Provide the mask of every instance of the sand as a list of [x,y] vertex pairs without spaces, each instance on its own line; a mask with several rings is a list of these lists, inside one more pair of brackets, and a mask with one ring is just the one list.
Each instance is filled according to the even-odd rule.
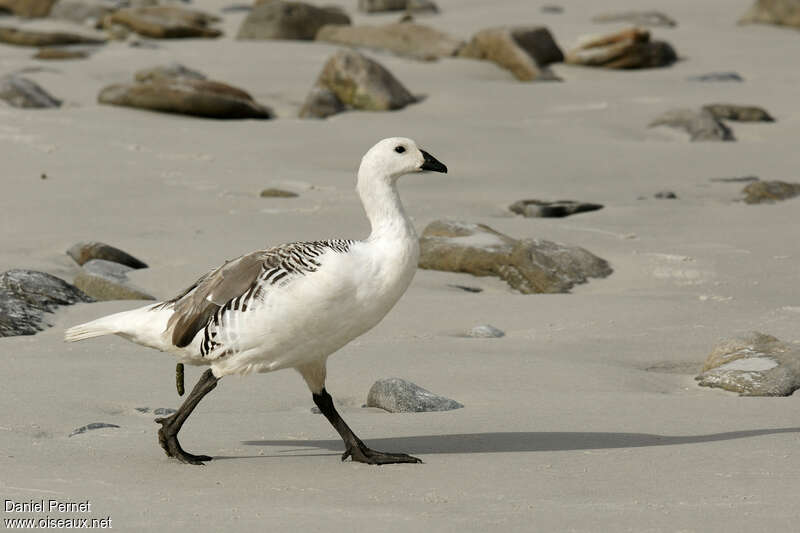
[[[71,280],[78,270],[64,251],[78,240],[103,240],[151,264],[130,277],[160,299],[171,296],[209,268],[244,252],[292,240],[365,236],[369,228],[354,191],[354,173],[362,153],[383,136],[408,135],[450,167],[450,173],[408,176],[400,184],[402,198],[419,231],[438,217],[484,223],[513,237],[537,237],[581,246],[610,261],[615,273],[562,295],[519,295],[496,279],[420,270],[407,294],[380,325],[330,358],[328,388],[349,424],[373,448],[417,454],[426,464],[379,467],[340,462],[341,441],[323,417],[311,412],[311,395],[293,370],[246,378],[228,377],[202,403],[180,435],[186,450],[216,457],[203,468],[168,460],[157,444],[153,415],[135,408],[178,407],[171,358],[113,337],[64,345],[62,329],[138,303],[111,302],[64,307],[49,319],[55,326],[33,337],[0,338],[0,498],[15,500],[91,501],[91,513],[4,513],[2,517],[109,518],[120,531],[720,531],[791,530],[796,529],[799,427],[796,398],[746,398],[697,386],[693,379],[716,341],[755,329],[797,343],[800,318],[798,200],[751,206],[736,201],[744,184],[711,182],[710,178],[748,176],[800,182],[797,30],[735,23],[753,0],[677,0],[662,7],[680,26],[653,32],[671,43],[683,59],[671,68],[623,72],[554,65],[563,83],[520,83],[490,62],[449,59],[430,64],[374,53],[409,89],[428,98],[397,113],[346,113],[323,122],[293,117],[334,45],[294,42],[237,42],[232,38],[244,14],[226,14],[220,40],[160,41],[154,51],[112,42],[85,61],[41,62],[30,59],[33,49],[1,47],[0,74],[40,65],[29,77],[66,102],[59,110],[0,109],[0,154],[4,189],[0,199],[0,270],[33,267]],[[249,91],[279,114],[277,121],[211,121],[96,105],[101,87],[130,79],[136,69],[176,61]],[[564,14],[545,14],[531,1],[438,0],[442,15],[421,19],[464,39],[487,25],[528,22],[547,25],[563,48],[582,36],[623,27],[590,22],[598,12],[646,7],[632,0],[602,2],[563,0]],[[762,105],[778,120],[773,124],[733,124],[737,143],[690,143],[685,133],[645,126],[668,109],[716,102]],[[394,414],[361,407],[375,379],[399,376],[466,405],[448,413]],[[522,198],[571,199],[605,204],[605,209],[561,219],[528,219],[508,214],[506,206]],[[687,76],[720,71],[740,72],[743,83],[689,83]],[[500,339],[463,338],[460,333],[487,322],[507,333]],[[295,199],[259,198],[267,186],[299,191]],[[95,421],[121,426],[67,437],[74,429]],[[222,0],[199,0],[192,5],[215,12],[229,3]],[[398,15],[355,16],[355,22],[394,20]],[[453,289],[449,283],[482,287],[479,295]],[[679,199],[655,200],[652,195],[670,189]],[[196,380],[200,370],[187,368],[187,387]],[[355,0],[338,2],[355,14]]]

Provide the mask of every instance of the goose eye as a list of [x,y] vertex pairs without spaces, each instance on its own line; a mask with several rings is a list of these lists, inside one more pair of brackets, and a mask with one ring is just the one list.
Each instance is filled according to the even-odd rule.
[[405,148],[402,146],[398,146],[395,148],[395,152],[399,153],[403,153],[405,152]]

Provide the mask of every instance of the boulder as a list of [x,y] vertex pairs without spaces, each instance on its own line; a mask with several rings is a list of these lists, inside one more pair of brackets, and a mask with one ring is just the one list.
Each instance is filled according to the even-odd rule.
[[280,0],[275,0],[267,2],[257,2],[241,25],[236,38],[243,40],[266,40],[270,39],[313,40],[321,28],[326,25],[350,25],[350,19],[346,14],[335,8],[321,8],[301,2],[288,2]]
[[800,27],[800,0],[756,0],[755,4],[751,7],[749,11],[739,20],[739,24],[757,23],[781,25],[796,27]]
[[43,17],[47,17],[57,0],[0,0],[0,11],[8,11],[17,16],[26,18]]
[[467,273],[479,276],[496,276],[507,282],[510,287],[524,294],[568,292],[575,284],[586,283],[590,277],[606,277],[613,271],[607,262],[584,249],[538,239],[514,239],[482,224],[446,221],[434,221],[426,227],[420,239],[420,252],[419,267],[425,269]]
[[[332,56],[326,63],[300,113],[301,117],[323,118],[328,115],[314,115],[322,108],[318,105],[320,95],[327,99],[329,104],[325,109],[333,109],[331,102],[331,94],[339,100],[342,108],[371,111],[383,111],[399,109],[418,101],[390,72],[377,62],[357,52],[350,50],[341,50]],[[327,89],[327,93],[319,88]]]
[[104,27],[111,28],[115,25],[122,25],[143,36],[153,38],[215,38],[222,35],[222,31],[210,27],[211,24],[221,21],[219,17],[200,11],[174,6],[154,6],[146,7],[120,9],[104,19]]
[[649,127],[664,126],[682,129],[690,133],[690,141],[734,141],[735,139],[731,130],[708,111],[703,109],[698,111],[684,108],[669,111],[659,116],[649,124]]
[[672,47],[668,43],[661,41],[651,41],[649,31],[641,28],[631,28],[616,33],[599,36],[589,36],[581,38],[576,46],[567,52],[565,62],[569,64],[616,69],[630,69],[659,67],[671,65],[677,60],[677,55]]
[[206,75],[198,71],[189,68],[175,62],[166,65],[153,67],[140,70],[135,73],[134,78],[136,82],[151,82],[161,80],[177,78],[186,78],[198,80],[203,80],[207,79]]
[[128,280],[127,274],[135,269],[119,263],[100,259],[92,259],[84,264],[82,271],[75,277],[73,284],[86,294],[98,301],[119,300],[154,300],[155,298],[142,290],[130,284]]
[[563,61],[564,56],[547,28],[536,26],[520,26],[516,27],[499,27],[484,29],[475,34],[469,43],[457,53],[461,57],[489,60],[508,70],[518,79],[523,81],[538,80],[553,80],[558,79],[545,67],[550,64]]
[[274,117],[272,111],[267,107],[257,103],[248,93],[238,88],[216,81],[178,77],[157,79],[145,83],[117,84],[105,87],[98,96],[98,103],[144,109],[163,112],[218,119],[269,119]]
[[716,346],[708,357],[700,374],[695,378],[700,386],[721,388],[728,391],[737,392],[743,396],[789,396],[800,387],[800,349],[789,345],[772,336],[753,331],[749,335],[724,341]]
[[409,381],[399,378],[387,378],[376,381],[369,390],[366,403],[366,407],[377,407],[393,413],[412,412],[431,412],[452,410],[465,407],[458,402],[435,394]]
[[748,106],[729,104],[711,104],[703,106],[703,109],[709,112],[717,119],[745,122],[755,122],[759,121],[768,122],[774,122],[774,118],[763,108],[755,106]]
[[101,44],[106,43],[104,39],[69,32],[55,31],[46,31],[26,30],[9,27],[0,27],[0,43],[13,44],[11,45],[38,47],[58,46],[78,44]]
[[9,106],[20,108],[54,108],[61,106],[61,101],[52,96],[34,82],[26,78],[14,75],[0,77],[0,101],[6,102]]
[[744,203],[751,204],[772,203],[800,196],[800,183],[791,183],[780,181],[756,181],[746,186],[742,191],[745,196]]
[[624,11],[598,15],[592,18],[592,21],[598,23],[626,23],[638,26],[663,27],[673,27],[677,26],[677,22],[669,16],[657,11]]
[[357,47],[388,51],[398,55],[419,59],[428,60],[455,55],[464,44],[462,41],[440,31],[425,25],[413,23],[395,23],[381,26],[325,26],[317,33],[316,40]]
[[77,50],[62,48],[47,47],[45,48],[40,48],[33,58],[43,60],[58,60],[81,59],[89,58],[89,53],[85,50]]
[[45,328],[44,313],[52,313],[58,306],[69,305],[81,302],[92,302],[92,299],[77,288],[61,279],[46,273],[20,269],[15,269],[0,274],[0,337],[23,335],[32,335]]
[[517,201],[508,207],[513,212],[528,217],[548,217],[553,218],[564,217],[583,212],[587,212],[602,209],[604,205],[580,202],[570,200],[554,201],[545,201],[533,199],[526,199]]
[[101,242],[90,241],[77,243],[68,249],[66,253],[76,261],[81,266],[93,259],[100,259],[117,263],[127,266],[133,269],[148,268],[147,264],[125,252],[117,248]]

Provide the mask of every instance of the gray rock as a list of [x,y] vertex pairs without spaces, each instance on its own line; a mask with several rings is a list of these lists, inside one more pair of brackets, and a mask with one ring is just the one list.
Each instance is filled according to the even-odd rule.
[[326,87],[315,85],[310,91],[299,115],[304,118],[324,118],[346,111],[347,107],[334,92]]
[[486,324],[488,325],[482,325],[476,326],[467,331],[466,336],[474,338],[499,338],[505,336],[505,333],[501,330],[493,326]]
[[61,106],[61,101],[52,96],[34,82],[26,78],[14,75],[0,77],[0,101],[3,101],[13,107],[22,108],[54,108]]
[[592,21],[598,23],[628,23],[637,26],[664,27],[673,27],[677,26],[677,22],[669,16],[657,11],[625,11],[621,12],[603,14],[593,17]]
[[755,176],[744,176],[742,177],[733,177],[711,178],[710,181],[712,182],[731,183],[735,183],[752,182],[759,181],[759,178]]
[[44,313],[54,311],[58,306],[75,304],[81,302],[90,302],[94,300],[74,286],[52,275],[36,271],[16,269],[0,274],[0,337],[23,335],[32,335],[44,329]]
[[695,378],[701,386],[721,388],[729,391],[736,392],[743,396],[789,396],[800,387],[800,349],[790,346],[774,337],[758,332],[753,332],[746,336],[725,341],[717,345],[707,359],[701,374]]
[[222,13],[231,13],[248,12],[252,11],[253,7],[251,4],[232,4],[221,8]]
[[709,112],[716,118],[722,120],[728,120],[746,122],[756,122],[760,121],[767,122],[775,122],[774,118],[763,108],[755,106],[748,106],[729,104],[711,104],[703,106],[703,109]]
[[113,424],[98,422],[96,423],[91,423],[87,425],[79,427],[71,432],[67,437],[71,437],[76,435],[85,433],[88,431],[100,429],[105,428],[119,428],[120,426]]
[[301,117],[323,118],[313,114],[314,110],[319,109],[318,100],[321,88],[327,89],[336,96],[342,104],[343,108],[370,111],[383,111],[399,109],[418,101],[390,72],[377,62],[357,52],[350,50],[341,50],[332,56],[326,63],[310,95],[300,112]]
[[756,181],[746,186],[742,191],[745,196],[744,203],[751,204],[772,203],[800,196],[800,183],[791,183],[780,181]]
[[70,32],[54,31],[42,31],[23,29],[8,27],[0,27],[0,43],[13,44],[11,45],[36,47],[49,46],[60,46],[78,44],[101,44],[106,43],[104,39],[84,35]]
[[[152,410],[152,414],[159,416],[168,416],[178,411],[174,410],[176,409],[159,407]],[[135,410],[143,414],[147,414],[151,413],[151,408],[147,407],[136,407]]]
[[236,38],[243,40],[289,39],[294,40],[313,40],[321,28],[326,25],[350,25],[350,18],[338,9],[319,8],[315,6],[299,2],[287,2],[279,0],[257,2],[240,27]]
[[569,64],[614,69],[633,69],[662,67],[670,65],[677,60],[677,54],[669,44],[663,41],[651,40],[649,29],[631,28],[611,34],[586,36],[581,38],[576,47],[568,51],[565,55],[565,62]]
[[172,5],[154,5],[150,6],[126,8],[116,11],[104,19],[104,27],[111,30],[114,25],[121,25],[138,34],[147,37],[161,39],[186,38],[215,38],[221,36],[223,32],[210,26],[221,20],[216,15]]
[[438,7],[432,0],[359,0],[358,4],[358,8],[361,12],[372,13],[407,10],[408,12],[421,13],[425,12],[430,13],[439,13]]
[[578,213],[598,210],[604,207],[600,204],[586,203],[569,200],[553,201],[544,201],[534,199],[518,200],[508,208],[513,212],[528,217],[544,217],[555,218],[564,217]]
[[133,269],[148,268],[147,264],[119,249],[101,242],[91,241],[75,243],[66,253],[76,261],[79,265],[83,265],[87,262],[93,259],[101,259],[125,265]]
[[421,249],[419,267],[425,269],[467,273],[479,276],[496,276],[504,280],[514,289],[524,294],[568,292],[575,284],[586,283],[590,277],[606,277],[612,273],[612,269],[606,261],[581,248],[568,246],[540,239],[514,239],[482,224],[446,221],[434,221],[426,227],[420,239]]
[[745,81],[737,72],[716,72],[690,76],[686,79],[690,81],[699,82],[740,82]]
[[388,378],[376,381],[368,392],[366,407],[377,407],[393,413],[406,412],[421,412],[444,411],[465,407],[458,402],[435,394],[409,381],[399,378]]
[[507,26],[489,28],[479,31],[473,36],[469,43],[458,51],[459,57],[488,60],[509,71],[519,80],[524,81],[540,80],[551,81],[559,79],[547,68],[547,65],[563,61],[564,55],[547,28],[540,26]]
[[423,60],[433,60],[437,58],[453,56],[464,46],[464,42],[434,28],[425,25],[410,22],[390,24],[379,26],[325,26],[317,32],[316,40],[357,47],[388,51],[398,55]]
[[176,62],[165,65],[153,67],[137,71],[134,76],[134,79],[139,82],[150,82],[159,80],[179,78],[185,78],[199,80],[207,80],[206,75],[198,71],[189,68]]
[[450,284],[447,286],[454,288],[465,291],[465,292],[474,293],[478,293],[483,292],[483,289],[479,287],[468,286],[456,284]]
[[659,199],[677,199],[677,195],[672,191],[661,191],[654,194],[654,198]]
[[734,141],[733,132],[725,125],[706,110],[679,109],[675,109],[662,114],[650,123],[648,127],[665,126],[682,129],[689,133],[691,141]]
[[261,191],[260,195],[261,197],[280,198],[289,198],[298,197],[298,194],[294,192],[275,188],[269,188]]
[[46,17],[52,8],[53,4],[58,0],[0,0],[0,13],[5,12],[9,12],[19,17],[31,18],[40,17]]
[[98,301],[121,300],[154,300],[155,298],[142,290],[130,284],[126,273],[136,270],[120,263],[99,259],[93,259],[83,264],[83,271],[74,278],[74,285],[85,293]]
[[800,28],[800,0],[757,0],[751,8],[739,21],[739,24],[758,23],[790,26]]

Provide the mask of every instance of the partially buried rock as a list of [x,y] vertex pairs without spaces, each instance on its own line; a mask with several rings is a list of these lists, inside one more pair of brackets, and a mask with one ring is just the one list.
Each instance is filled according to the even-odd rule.
[[429,26],[410,22],[391,24],[380,26],[325,26],[317,33],[316,40],[357,47],[389,51],[396,54],[417,59],[428,60],[455,55],[464,44],[462,41]]
[[575,284],[584,283],[591,277],[606,277],[613,271],[607,262],[584,249],[538,239],[514,239],[482,224],[445,221],[434,221],[426,227],[420,240],[420,252],[419,267],[425,269],[467,273],[479,276],[496,276],[507,282],[510,287],[524,294],[568,292]]
[[748,106],[729,104],[711,104],[703,106],[703,109],[711,113],[715,118],[720,119],[744,122],[774,122],[774,118],[763,108],[755,106]]
[[476,326],[470,329],[466,334],[467,337],[478,338],[499,338],[504,336],[505,334],[503,331],[493,326],[486,324],[488,325],[482,325]]
[[464,407],[461,403],[435,394],[409,381],[399,378],[387,378],[376,381],[370,389],[367,398],[366,407],[377,407],[393,413],[410,412],[428,412],[452,410]]
[[7,11],[17,16],[29,18],[42,17],[47,17],[57,0],[0,0],[0,13]]
[[85,433],[89,431],[106,428],[119,428],[120,426],[113,424],[107,423],[97,422],[95,423],[91,423],[87,425],[79,427],[71,432],[67,437],[71,437],[76,435]]
[[269,119],[274,117],[271,109],[258,103],[246,91],[217,81],[178,77],[176,78],[157,78],[145,83],[118,84],[105,87],[98,96],[98,102],[105,104],[137,108],[163,112],[218,119]]
[[101,242],[90,241],[88,242],[79,242],[69,248],[66,253],[76,261],[79,265],[83,265],[93,259],[101,259],[121,264],[129,267],[133,269],[148,268],[147,264],[125,252],[117,248]]
[[744,203],[751,204],[772,203],[800,196],[800,183],[791,183],[780,181],[757,181],[746,186],[742,192],[745,194]]
[[469,43],[460,50],[458,56],[492,61],[509,71],[520,81],[543,80],[554,80],[558,79],[547,67],[547,65],[563,61],[565,57],[547,28],[539,26],[516,26],[512,27],[495,27],[482,30],[475,34]]
[[0,274],[0,337],[23,335],[32,335],[44,329],[44,313],[52,313],[58,306],[95,301],[72,285],[61,279],[46,273],[29,270],[16,269]]
[[174,62],[167,65],[153,67],[140,70],[135,73],[134,78],[137,82],[150,82],[160,80],[176,78],[186,78],[198,80],[203,80],[207,79],[206,75],[198,71],[189,68]]
[[75,286],[91,297],[99,301],[118,300],[154,300],[155,298],[142,290],[130,284],[128,280],[127,274],[135,269],[115,262],[98,259],[93,259],[83,264],[83,270],[75,278],[73,282]]
[[800,387],[800,349],[792,347],[772,336],[757,332],[753,332],[746,336],[725,341],[716,346],[705,362],[702,373],[695,378],[701,386],[721,388],[745,396],[789,396]]
[[125,26],[142,36],[153,38],[215,38],[223,34],[220,30],[210,27],[211,24],[220,21],[219,17],[200,11],[174,6],[153,6],[147,7],[121,9],[106,17],[103,25],[109,29],[116,24]]
[[[341,50],[327,61],[300,113],[300,117],[323,118],[330,115],[321,113],[336,108],[331,101],[333,96],[341,102],[340,109],[349,109],[369,111],[383,111],[400,109],[418,100],[385,68],[377,62],[359,53],[349,50]],[[317,103],[321,95],[325,100],[325,106]]]
[[48,31],[26,30],[9,27],[0,27],[0,43],[10,44],[20,46],[40,47],[49,46],[60,46],[78,44],[101,44],[106,43],[104,39],[79,34],[70,32],[56,31]]
[[589,36],[581,38],[575,48],[568,51],[564,61],[569,64],[616,69],[631,69],[661,67],[670,65],[677,60],[677,55],[672,47],[664,41],[652,41],[648,30],[637,28],[631,28],[613,34],[598,36]]
[[261,191],[260,196],[267,198],[267,197],[274,198],[291,198],[299,196],[297,193],[290,191],[274,188],[268,188]]
[[672,191],[661,191],[654,194],[654,198],[659,199],[677,199],[677,195]]
[[757,23],[781,25],[800,27],[800,0],[757,0],[751,8],[739,21],[739,24]]
[[650,122],[649,127],[666,126],[685,130],[690,136],[690,141],[734,141],[735,139],[732,131],[705,108],[698,111],[691,109],[677,109],[666,112]]
[[58,60],[81,59],[89,58],[89,53],[84,50],[74,50],[62,48],[46,48],[40,48],[38,52],[32,58],[43,60]]
[[603,23],[611,23],[622,22],[632,24],[636,26],[667,27],[676,27],[678,22],[663,13],[656,11],[625,11],[598,15],[592,18],[592,22]]
[[287,2],[279,0],[257,1],[253,8],[240,27],[236,39],[249,40],[288,39],[293,40],[313,40],[321,28],[326,25],[350,25],[350,19],[346,14],[335,8],[322,8],[300,2]]
[[574,214],[602,209],[604,205],[569,200],[555,201],[545,201],[533,199],[515,201],[509,208],[513,212],[528,217],[547,217],[556,218],[569,216]]
[[741,75],[735,72],[714,72],[710,73],[690,76],[687,79],[694,82],[740,82],[744,81]]
[[358,5],[358,9],[363,12],[369,13],[373,13],[405,10],[409,12],[420,13],[422,12],[435,13],[439,12],[438,6],[431,0],[359,0]]
[[53,97],[37,84],[29,79],[19,76],[12,75],[0,77],[0,101],[6,102],[9,106],[20,108],[55,108],[61,106],[61,101]]

